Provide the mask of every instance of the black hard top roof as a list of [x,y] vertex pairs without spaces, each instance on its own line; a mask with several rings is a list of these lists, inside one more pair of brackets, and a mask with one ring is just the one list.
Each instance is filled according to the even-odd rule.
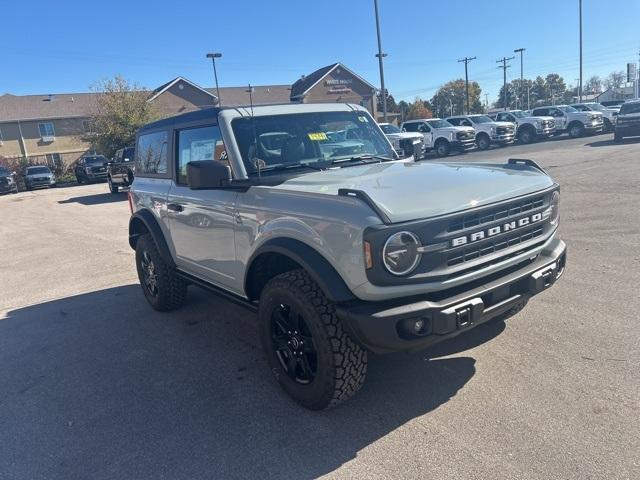
[[150,123],[140,128],[140,132],[159,128],[172,126],[176,124],[200,121],[205,120],[213,120],[217,119],[218,113],[225,108],[213,107],[215,108],[208,108],[185,113],[180,115],[170,117]]

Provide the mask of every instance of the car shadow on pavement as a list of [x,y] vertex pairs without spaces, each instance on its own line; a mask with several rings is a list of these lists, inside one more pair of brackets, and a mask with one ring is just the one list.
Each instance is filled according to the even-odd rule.
[[598,141],[586,144],[586,146],[593,147],[597,147],[616,146],[627,144],[634,144],[640,142],[640,137],[633,137],[629,138],[625,138],[618,141],[614,141],[613,138],[606,140]]
[[128,199],[126,193],[121,193],[113,194],[109,192],[105,193],[74,197],[59,201],[57,203],[62,204],[77,203],[89,206],[93,205],[113,203],[125,201]]
[[[419,355],[396,354],[370,357],[368,382],[354,398],[336,409],[314,413],[301,408],[282,393],[267,369],[258,341],[255,316],[237,306],[196,288],[189,289],[189,304],[177,312],[159,314],[148,307],[138,285],[126,285],[10,310],[0,322],[0,471],[10,478],[46,478],[51,479],[100,478],[313,478],[333,471],[357,456],[360,451],[415,418],[428,414],[456,395],[475,373],[475,360],[468,356],[435,359]],[[500,334],[505,324],[499,322],[477,327],[476,334],[462,336],[440,345],[435,356],[449,355],[477,345]]]

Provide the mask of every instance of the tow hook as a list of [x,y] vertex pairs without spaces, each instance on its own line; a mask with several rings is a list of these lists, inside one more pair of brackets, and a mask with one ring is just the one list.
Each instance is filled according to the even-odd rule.
[[530,280],[530,289],[534,294],[542,291],[551,286],[555,281],[557,277],[557,272],[558,268],[557,263],[553,263],[553,264],[535,272],[531,275]]

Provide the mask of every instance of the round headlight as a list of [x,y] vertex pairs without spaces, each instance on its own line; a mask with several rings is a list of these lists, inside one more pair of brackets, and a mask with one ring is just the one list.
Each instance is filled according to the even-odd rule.
[[550,223],[557,226],[559,218],[559,201],[560,195],[558,191],[554,191],[551,197],[550,208]]
[[389,237],[386,242],[383,249],[383,261],[386,268],[390,273],[400,276],[408,274],[416,267],[422,255],[417,250],[421,245],[416,235],[407,231],[402,231],[394,234]]

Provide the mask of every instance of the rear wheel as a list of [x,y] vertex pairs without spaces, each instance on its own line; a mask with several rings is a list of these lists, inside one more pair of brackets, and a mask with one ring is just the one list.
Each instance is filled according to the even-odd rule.
[[260,298],[259,317],[261,342],[270,368],[281,387],[297,402],[309,409],[318,410],[333,407],[353,396],[363,386],[367,368],[367,352],[350,338],[336,314],[334,306],[304,270],[293,270],[277,276],[270,280],[263,290]]
[[603,120],[604,124],[603,132],[611,132],[615,129],[614,128],[611,122],[608,118],[604,118]]
[[187,283],[177,275],[174,269],[163,260],[153,239],[150,234],[144,234],[139,237],[136,244],[136,265],[140,283],[144,294],[150,305],[158,311],[170,311],[178,308],[183,305],[186,299]]
[[438,157],[445,157],[449,155],[450,151],[450,145],[448,141],[443,139],[441,139],[436,142],[435,147],[435,151]]
[[482,133],[477,136],[476,141],[477,147],[481,150],[487,150],[490,146],[491,142],[489,136],[486,134]]

